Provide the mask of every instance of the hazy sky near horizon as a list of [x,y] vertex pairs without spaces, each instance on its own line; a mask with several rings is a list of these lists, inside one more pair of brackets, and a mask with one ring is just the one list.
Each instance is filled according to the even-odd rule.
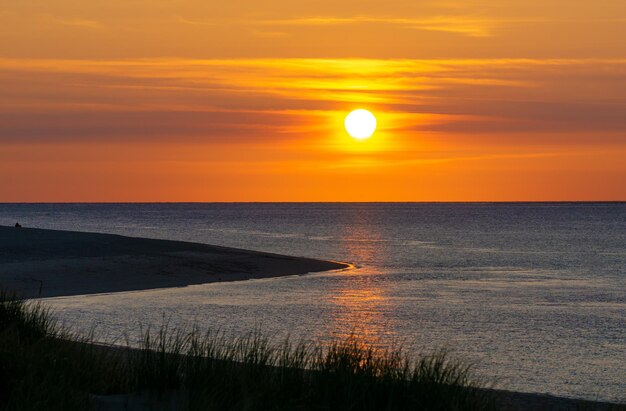
[[[241,1],[235,2],[119,0],[85,2],[76,0],[0,2],[0,201],[482,201],[537,200],[626,200],[626,3],[622,0],[578,1],[492,0],[470,1]],[[359,143],[343,130],[343,117],[354,108],[368,108],[377,116],[379,128],[372,138]]]

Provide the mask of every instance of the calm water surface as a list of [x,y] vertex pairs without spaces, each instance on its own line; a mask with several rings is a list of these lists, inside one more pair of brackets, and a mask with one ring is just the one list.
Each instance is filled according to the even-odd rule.
[[110,341],[126,335],[132,340],[139,325],[159,327],[167,317],[171,327],[188,327],[192,324],[240,335],[259,327],[270,336],[327,340],[353,332],[380,346],[400,342],[413,352],[427,352],[446,346],[455,356],[476,364],[475,371],[484,377],[497,379],[502,387],[515,390],[626,402],[626,203],[571,204],[530,203],[526,204],[308,204],[10,204],[0,205],[0,225],[12,225],[17,221],[31,227],[104,232],[147,237],[183,240],[352,262],[357,270],[139,292],[46,299],[60,317],[77,329],[88,330],[95,325],[98,338]]

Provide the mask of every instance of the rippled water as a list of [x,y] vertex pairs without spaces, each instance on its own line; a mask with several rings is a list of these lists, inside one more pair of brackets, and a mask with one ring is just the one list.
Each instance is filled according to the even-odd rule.
[[352,262],[359,268],[340,272],[139,292],[46,299],[62,319],[85,331],[95,325],[97,335],[108,340],[136,334],[138,324],[158,326],[168,317],[171,327],[184,327],[194,323],[240,335],[259,327],[269,335],[326,339],[355,332],[377,345],[401,342],[412,351],[429,351],[446,346],[456,356],[475,363],[478,374],[498,380],[503,388],[584,398],[626,401],[626,203],[570,204],[532,203],[526,204],[212,204],[0,205],[0,225],[20,223],[33,227],[105,232],[148,237],[184,240]]

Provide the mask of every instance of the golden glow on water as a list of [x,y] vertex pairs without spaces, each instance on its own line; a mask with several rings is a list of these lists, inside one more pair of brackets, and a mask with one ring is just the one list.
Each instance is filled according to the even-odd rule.
[[365,343],[374,346],[388,345],[392,340],[388,339],[391,335],[391,329],[384,315],[389,309],[389,304],[382,289],[370,275],[356,275],[350,277],[331,299],[336,306],[331,327],[338,338],[343,339],[353,335]]
[[[391,316],[387,315],[392,308],[384,288],[384,282],[379,279],[381,273],[369,267],[360,267],[355,270],[343,272],[342,277],[330,298],[336,308],[332,317],[333,321],[330,326],[338,338],[346,338],[353,335],[366,344],[374,346],[388,346],[393,340],[394,333],[390,323]],[[350,223],[345,226],[349,227],[339,246],[344,249],[346,255],[351,255],[357,261],[366,263],[382,257],[381,240],[380,234],[375,229],[376,225],[370,222],[372,215],[366,210],[361,210],[358,214],[349,216]]]

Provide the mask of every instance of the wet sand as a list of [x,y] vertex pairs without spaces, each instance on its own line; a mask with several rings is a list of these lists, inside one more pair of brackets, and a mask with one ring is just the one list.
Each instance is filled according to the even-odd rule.
[[107,234],[9,227],[0,226],[0,287],[12,290],[27,298],[63,296],[176,287],[222,281],[232,281],[293,275],[347,268],[348,264],[336,262],[296,257],[187,242],[138,238]]

